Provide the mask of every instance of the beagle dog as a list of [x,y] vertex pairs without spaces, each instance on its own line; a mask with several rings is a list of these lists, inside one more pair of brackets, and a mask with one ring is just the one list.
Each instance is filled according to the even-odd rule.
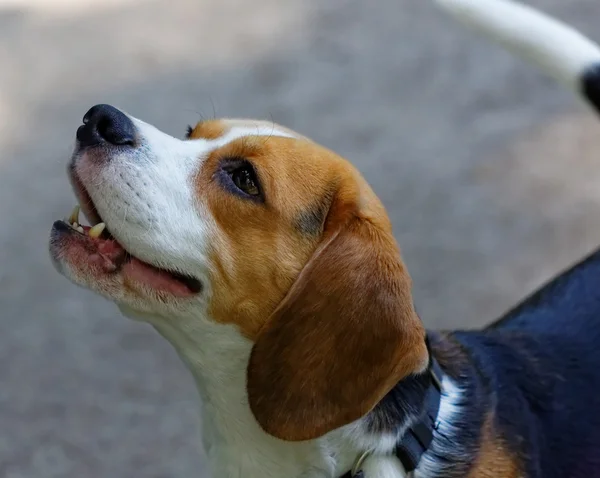
[[[382,203],[356,169],[333,152],[292,131],[269,122],[229,119],[204,121],[189,129],[185,140],[177,139],[109,105],[96,105],[84,116],[67,174],[90,227],[79,221],[79,205],[67,219],[53,223],[49,248],[54,265],[66,278],[113,301],[124,315],[149,323],[172,344],[194,376],[202,401],[204,444],[214,478],[332,478],[355,476],[367,478],[436,477],[507,478],[600,477],[600,253],[596,253],[541,290],[500,321],[481,331],[427,332],[413,306],[411,282]],[[540,64],[598,108],[600,104],[600,48],[570,28],[532,9],[504,0],[438,0],[443,8]]]

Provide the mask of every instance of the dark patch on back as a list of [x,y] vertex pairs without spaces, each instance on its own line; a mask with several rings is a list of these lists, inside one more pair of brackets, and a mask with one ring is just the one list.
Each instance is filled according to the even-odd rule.
[[[600,457],[595,450],[600,442],[600,398],[597,392],[600,388],[600,319],[600,248],[559,275],[506,314],[489,328],[486,333],[511,338],[503,341],[503,349],[509,351],[500,358],[496,347],[495,356],[489,358],[489,368],[494,368],[502,382],[520,393],[510,393],[510,388],[505,385],[502,400],[504,411],[497,419],[506,436],[522,437],[529,446],[527,463],[529,476],[539,476],[545,478],[600,476]],[[596,93],[600,92],[600,80],[595,80]],[[524,446],[515,442],[515,450]],[[520,397],[521,403],[517,403],[514,397]]]
[[[600,440],[600,373],[600,248],[581,261],[559,275],[487,328],[479,331],[458,331],[447,333],[428,332],[433,354],[444,371],[460,389],[460,403],[455,405],[460,412],[452,417],[453,432],[447,437],[440,433],[434,434],[437,446],[429,449],[438,467],[436,475],[449,478],[501,476],[525,476],[529,478],[586,478],[600,476],[600,456],[597,451]],[[369,418],[370,431],[394,431],[394,424],[402,422],[419,401],[419,384],[410,378],[399,383],[374,410]]]
[[600,249],[596,251],[548,283],[483,331],[456,332],[452,334],[468,352],[470,361],[480,374],[482,387],[489,390],[488,396],[493,398],[495,427],[507,450],[517,461],[527,478],[559,478],[566,475],[575,478],[600,476],[600,457],[596,452],[600,437],[600,398],[597,392],[600,388],[600,290]]

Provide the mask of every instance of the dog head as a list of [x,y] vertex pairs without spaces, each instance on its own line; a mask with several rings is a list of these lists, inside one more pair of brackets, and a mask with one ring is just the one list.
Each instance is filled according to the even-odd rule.
[[[210,120],[191,127],[185,140],[176,139],[110,106],[100,104],[89,111],[77,133],[77,145],[67,171],[82,209],[93,227],[79,225],[77,215],[53,225],[49,252],[58,270],[69,279],[104,296],[141,317],[157,317],[174,328],[195,320],[235,329],[240,338],[252,344],[246,364],[248,402],[257,421],[268,434],[291,441],[315,438],[366,415],[401,378],[424,370],[428,360],[424,331],[413,307],[410,281],[383,207],[359,172],[338,155],[287,129],[271,123],[245,120]],[[214,347],[219,347],[219,335],[210,337]]]

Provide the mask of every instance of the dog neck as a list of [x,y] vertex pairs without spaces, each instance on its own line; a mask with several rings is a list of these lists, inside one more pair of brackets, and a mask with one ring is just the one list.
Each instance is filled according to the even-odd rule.
[[246,391],[246,369],[252,346],[250,341],[242,338],[237,330],[221,324],[197,323],[188,329],[182,321],[178,321],[176,326],[162,320],[151,323],[155,329],[172,344],[194,377],[201,400],[203,446],[209,463],[212,476],[220,478],[329,478],[341,475],[350,468],[360,450],[351,443],[348,433],[338,430],[321,439],[299,442],[285,442],[265,433],[255,419],[249,407]]
[[[395,457],[390,457],[397,443],[418,415],[423,402],[425,388],[416,386],[413,379],[406,383],[400,382],[370,414],[360,420],[317,439],[299,442],[286,442],[264,432],[255,419],[249,407],[246,391],[246,367],[252,347],[251,341],[242,338],[235,328],[206,322],[199,326],[197,321],[187,331],[180,320],[175,327],[165,321],[152,323],[157,331],[171,343],[194,376],[201,400],[203,444],[213,477],[224,478],[337,478],[348,472],[361,454],[368,450],[373,452],[365,466],[365,477],[374,476],[389,478],[401,478],[405,476]],[[441,398],[439,420],[441,433],[452,434],[449,424],[456,411],[458,388],[447,378],[444,385],[446,391]],[[430,452],[425,453],[415,473],[415,477],[424,478],[436,475],[437,454],[441,449],[434,436]]]

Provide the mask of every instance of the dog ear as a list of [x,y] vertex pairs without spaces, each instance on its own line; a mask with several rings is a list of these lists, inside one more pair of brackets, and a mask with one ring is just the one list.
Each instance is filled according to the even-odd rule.
[[368,413],[402,378],[426,369],[428,357],[425,341],[425,331],[414,309],[411,293],[411,281],[403,263],[387,217],[380,206],[366,214],[361,212],[357,201],[342,200],[339,196],[332,203],[325,226],[324,239],[281,304],[261,331],[251,353],[247,373],[247,388],[250,407],[259,424],[269,434],[288,441],[312,439],[356,420]]

